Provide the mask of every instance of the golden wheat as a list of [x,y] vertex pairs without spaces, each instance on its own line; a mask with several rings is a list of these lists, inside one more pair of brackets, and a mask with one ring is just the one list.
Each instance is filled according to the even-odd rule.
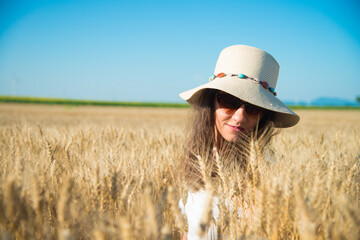
[[[38,105],[0,104],[0,239],[179,239],[187,229],[187,222],[177,205],[181,198],[185,201],[187,192],[180,169],[182,165],[181,157],[185,123],[188,110],[184,109],[42,106]],[[294,128],[282,130],[272,143],[274,151],[269,158],[254,141],[249,152],[248,174],[224,169],[219,156],[214,157],[219,183],[214,185],[208,165],[204,160],[210,156],[199,156],[202,176],[209,193],[208,206],[201,223],[203,230],[214,224],[220,239],[360,239],[360,111],[298,111],[302,119]],[[212,197],[217,197],[220,217],[216,220],[210,218]]]

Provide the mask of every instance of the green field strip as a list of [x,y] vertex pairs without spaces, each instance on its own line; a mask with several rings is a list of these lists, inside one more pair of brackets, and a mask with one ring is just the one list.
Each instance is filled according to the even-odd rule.
[[156,107],[177,108],[186,108],[190,106],[188,104],[178,103],[167,103],[145,102],[128,102],[106,101],[83,100],[63,99],[49,98],[27,97],[0,96],[0,102],[17,103],[30,103],[37,104],[60,105],[69,105],[82,106],[86,105],[93,106],[115,106],[138,107]]
[[[29,103],[36,104],[59,105],[86,106],[113,106],[136,107],[152,107],[175,108],[187,108],[190,106],[185,103],[168,103],[146,102],[130,102],[106,101],[84,100],[65,99],[49,98],[30,97],[8,96],[0,96],[0,102],[15,103]],[[289,108],[296,110],[360,110],[360,106],[356,107],[357,106],[308,106],[294,105],[290,105]]]

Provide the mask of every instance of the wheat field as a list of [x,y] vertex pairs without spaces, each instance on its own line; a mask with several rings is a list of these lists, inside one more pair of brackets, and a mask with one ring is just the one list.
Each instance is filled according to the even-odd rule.
[[[181,156],[187,117],[190,109],[102,107],[75,107],[42,105],[0,104],[0,239],[179,239],[187,230],[187,220],[181,213],[177,203],[182,199],[186,199],[187,192],[181,172],[182,161]],[[360,239],[360,111],[332,110],[298,110],[301,120],[297,126],[283,130],[273,139],[272,146],[276,151],[271,163],[257,150],[256,141],[252,145],[247,176],[226,170],[217,158],[219,177],[217,184],[209,183],[207,190],[209,196],[218,196],[220,216],[217,220],[211,219],[211,207],[207,208],[202,223],[204,227],[198,234],[203,237],[208,226],[213,225],[217,229],[218,239]],[[202,176],[207,179],[207,166],[205,162]]]

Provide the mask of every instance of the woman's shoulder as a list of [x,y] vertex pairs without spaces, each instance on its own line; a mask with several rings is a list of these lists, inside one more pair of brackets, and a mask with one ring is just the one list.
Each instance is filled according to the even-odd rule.
[[198,207],[197,209],[201,208],[205,202],[207,197],[206,191],[202,190],[195,191],[197,192],[188,191],[186,196],[184,197],[187,199],[182,198],[179,202],[179,206],[183,214],[185,212],[185,208],[188,209],[196,209],[196,207]]
[[[207,209],[207,205],[209,198],[212,198],[212,214],[214,221],[219,217],[218,200],[217,196],[210,195],[204,190],[200,190],[195,192],[188,192],[186,199],[181,199],[179,202],[179,206],[181,210],[182,214],[186,215],[188,223],[188,233],[187,235],[188,239],[199,239],[198,236],[199,229],[201,220],[204,213]],[[208,231],[208,236],[213,235],[217,230],[212,225]]]

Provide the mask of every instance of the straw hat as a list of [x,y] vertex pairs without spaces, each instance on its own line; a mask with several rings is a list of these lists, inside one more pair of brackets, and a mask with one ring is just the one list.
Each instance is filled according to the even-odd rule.
[[279,70],[279,65],[275,59],[268,53],[257,48],[243,45],[236,45],[225,48],[220,54],[215,68],[214,75],[210,77],[210,82],[180,94],[180,97],[187,101],[190,105],[195,106],[199,105],[199,100],[204,89],[215,89],[223,91],[252,104],[274,112],[274,119],[275,127],[279,127],[284,128],[293,126],[297,124],[300,118],[280,100],[275,96],[277,95],[275,90],[277,82]]

